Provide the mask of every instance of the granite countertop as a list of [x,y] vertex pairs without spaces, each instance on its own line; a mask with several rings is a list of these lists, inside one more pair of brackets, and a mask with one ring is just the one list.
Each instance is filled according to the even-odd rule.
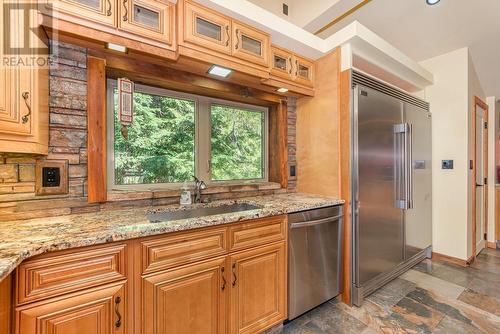
[[[244,198],[236,200],[217,201],[207,204],[197,204],[186,206],[173,205],[158,207],[148,207],[72,215],[7,222],[0,223],[0,281],[9,275],[23,260],[46,252],[99,244],[197,228],[231,223],[251,219],[266,217],[334,205],[343,204],[342,200],[331,198],[301,194],[281,194],[277,195]],[[150,222],[146,214],[150,212],[183,210],[195,207],[217,206],[234,203],[247,203],[262,206],[262,208],[246,211],[163,222]]]

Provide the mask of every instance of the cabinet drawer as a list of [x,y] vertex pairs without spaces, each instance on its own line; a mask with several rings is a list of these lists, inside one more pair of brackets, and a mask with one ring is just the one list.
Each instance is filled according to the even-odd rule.
[[80,251],[74,250],[68,251],[58,255],[29,260],[20,265],[17,272],[18,278],[17,282],[18,302],[20,304],[55,296],[107,283],[126,278],[125,258],[126,258],[126,244],[120,244],[111,246]]
[[225,254],[227,250],[226,240],[227,236],[226,228],[219,228],[202,231],[188,232],[184,232],[178,235],[169,236],[141,242],[142,260],[142,273],[145,274],[200,260]]
[[234,251],[248,248],[261,245],[265,245],[273,242],[285,240],[287,228],[286,223],[286,216],[276,216],[261,219],[231,227],[229,229],[229,250]]

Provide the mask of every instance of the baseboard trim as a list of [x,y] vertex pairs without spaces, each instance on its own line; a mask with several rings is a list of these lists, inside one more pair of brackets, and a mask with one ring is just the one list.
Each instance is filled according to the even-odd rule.
[[432,260],[436,260],[441,261],[452,263],[463,267],[467,267],[473,262],[474,258],[473,255],[470,259],[465,260],[450,256],[434,252],[432,252]]
[[493,249],[497,249],[497,243],[495,242],[486,241],[486,247],[489,248]]

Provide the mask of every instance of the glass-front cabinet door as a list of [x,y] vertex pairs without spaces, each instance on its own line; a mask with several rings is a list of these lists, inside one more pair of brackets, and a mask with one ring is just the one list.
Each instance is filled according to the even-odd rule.
[[233,44],[232,53],[235,57],[261,65],[268,66],[269,62],[269,58],[270,40],[269,35],[265,33],[238,22],[233,22]]
[[294,67],[293,71],[294,79],[297,83],[308,86],[313,86],[313,72],[314,70],[312,62],[306,59],[296,56],[294,56]]
[[174,5],[168,3],[155,0],[119,0],[119,27],[121,30],[136,34],[141,37],[153,39],[166,44],[171,45],[173,42]]
[[293,78],[293,57],[292,53],[286,50],[279,48],[275,46],[271,46],[271,74],[275,76],[290,80],[294,79]]
[[216,51],[227,54],[231,54],[231,21],[229,18],[212,11],[206,8],[197,5],[189,1],[184,1],[184,21],[183,38],[184,42],[190,43]]
[[57,12],[59,12],[72,15],[78,18],[89,20],[110,26],[116,26],[116,8],[117,0],[43,0],[46,4],[45,9],[43,10],[53,12],[47,14],[57,16]]

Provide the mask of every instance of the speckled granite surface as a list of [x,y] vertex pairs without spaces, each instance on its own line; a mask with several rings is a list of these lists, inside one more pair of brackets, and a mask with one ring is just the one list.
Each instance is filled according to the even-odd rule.
[[[150,207],[93,213],[34,219],[23,221],[0,222],[0,281],[6,277],[24,260],[30,257],[47,252],[124,240],[165,233],[230,223],[251,219],[277,215],[333,205],[343,204],[342,200],[302,194],[283,194],[277,195],[245,198],[234,200],[219,201],[208,204],[198,204],[180,208],[179,206]],[[169,211],[186,209],[203,206],[215,206],[233,203],[247,203],[262,206],[261,209],[157,223],[151,223],[147,217],[147,213],[154,211],[165,210]]]

